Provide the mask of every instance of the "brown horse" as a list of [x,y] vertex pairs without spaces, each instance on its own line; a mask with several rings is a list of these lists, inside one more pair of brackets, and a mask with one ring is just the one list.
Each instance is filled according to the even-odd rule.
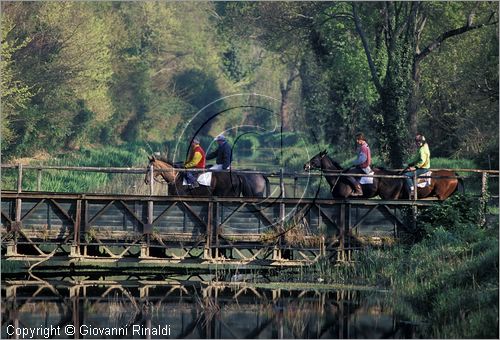
[[[183,180],[182,172],[177,170],[171,162],[157,159],[153,156],[152,157],[148,157],[150,166],[153,165],[153,177],[156,181],[157,177],[162,177],[167,182],[169,195],[178,196],[207,196],[230,197],[239,197],[242,191],[240,178],[235,173],[221,172],[213,172],[210,186],[205,186],[201,185],[195,188],[190,188],[182,184]],[[144,180],[146,184],[149,184],[150,178],[150,171],[148,170]]]
[[[433,170],[431,176],[431,180],[429,185],[422,188],[417,186],[417,199],[425,198],[436,197],[440,200],[444,200],[448,198],[460,188],[463,190],[463,180],[460,178],[458,178],[458,174],[454,172],[446,170]],[[409,191],[406,184],[405,189],[401,191],[399,198],[405,199],[409,199]],[[406,171],[404,169],[400,174],[404,173]]]

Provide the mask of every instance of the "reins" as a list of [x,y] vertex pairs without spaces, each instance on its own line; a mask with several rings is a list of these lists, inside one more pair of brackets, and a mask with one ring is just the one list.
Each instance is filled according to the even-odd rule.
[[[340,179],[340,176],[335,176],[337,177],[334,183],[331,187],[330,192],[334,193],[333,192],[333,191],[337,184]],[[325,173],[327,173],[324,169],[323,165],[323,161],[321,164],[321,171]],[[326,155],[326,154],[321,157],[322,161],[323,159]],[[341,173],[345,172],[343,171],[345,170],[341,170]]]

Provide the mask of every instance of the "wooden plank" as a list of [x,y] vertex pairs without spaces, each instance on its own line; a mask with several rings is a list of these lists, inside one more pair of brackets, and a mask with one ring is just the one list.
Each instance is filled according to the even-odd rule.
[[235,214],[243,208],[246,204],[247,203],[242,203],[244,204],[240,204],[237,209],[235,209],[218,225],[221,226],[225,225],[228,220]]
[[259,217],[261,217],[264,221],[265,222],[269,225],[273,225],[273,222],[268,218],[266,214],[264,214],[263,209],[259,209],[255,203],[248,204],[255,208],[255,213],[257,213]]
[[44,202],[45,202],[45,199],[43,199],[35,203],[33,207],[28,210],[24,215],[24,216],[21,217],[21,221],[25,219],[30,215],[31,215],[34,210],[40,205]]
[[[106,204],[105,205],[105,206],[96,213],[91,219],[87,221],[86,225],[88,225],[92,224],[94,220],[98,217],[112,205],[115,201],[116,200],[112,200]],[[87,204],[87,213],[88,211],[88,202]]]
[[9,216],[8,216],[2,211],[1,210],[1,214],[11,225],[13,221],[11,220]]
[[[318,208],[319,211],[323,217],[324,218],[334,226],[337,230],[341,231],[341,227],[323,210],[319,204],[315,204]],[[341,220],[341,224],[342,226],[342,222]],[[341,214],[342,217],[342,212]],[[342,209],[340,210],[342,211]]]
[[143,225],[144,225],[144,222],[138,217],[137,216],[134,211],[133,211],[122,201],[117,201],[122,204],[123,208],[124,206],[125,208],[136,221]]
[[206,224],[199,216],[186,202],[182,202],[182,203],[195,218],[196,220],[206,228],[207,228],[207,226]]
[[153,220],[152,224],[154,225],[165,215],[176,206],[178,202],[173,202],[169,207],[162,212]]
[[353,227],[352,225],[352,229],[356,229],[360,224],[364,222],[367,217],[374,211],[378,209],[378,206],[374,206],[364,214],[357,222]]
[[48,200],[53,203],[65,217],[67,217],[70,221],[74,223],[74,221],[73,217],[70,216],[56,201],[52,199]]

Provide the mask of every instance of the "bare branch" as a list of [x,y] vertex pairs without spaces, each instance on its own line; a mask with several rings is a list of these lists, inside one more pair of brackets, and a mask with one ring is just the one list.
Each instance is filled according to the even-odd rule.
[[443,33],[438,37],[419,53],[416,56],[416,61],[418,62],[424,58],[433,51],[441,45],[446,39],[477,29],[487,26],[497,24],[497,21],[493,22],[489,22],[470,26],[467,24],[459,28],[448,31]]

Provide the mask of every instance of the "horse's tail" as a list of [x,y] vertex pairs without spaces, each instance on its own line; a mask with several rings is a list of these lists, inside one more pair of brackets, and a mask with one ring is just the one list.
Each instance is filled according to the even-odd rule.
[[464,195],[465,193],[465,187],[463,178],[461,177],[457,174],[454,174],[457,176],[458,182],[457,186],[454,191],[454,193],[458,191],[460,194]]
[[238,174],[238,177],[240,181],[241,189],[241,190],[243,197],[253,197],[253,191],[251,186],[245,174]]

